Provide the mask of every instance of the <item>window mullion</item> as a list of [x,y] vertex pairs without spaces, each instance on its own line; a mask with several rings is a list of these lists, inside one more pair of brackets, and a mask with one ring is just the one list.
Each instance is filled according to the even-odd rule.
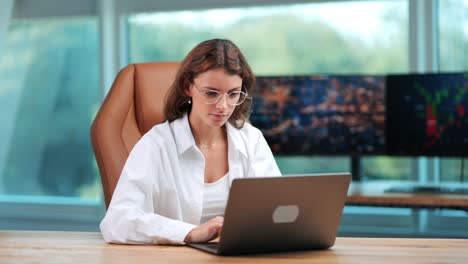
[[[438,0],[409,0],[409,60],[410,72],[424,73],[425,72],[438,72],[438,45],[437,36],[438,22],[437,15]],[[420,157],[417,161],[417,170],[413,173],[418,176],[418,182],[425,183],[436,180],[435,177],[433,168],[437,168],[438,166],[439,159]]]
[[2,2],[2,7],[0,10],[0,53],[1,55],[2,47],[4,44],[8,30],[9,24],[11,19],[13,8],[13,0],[5,0],[3,1]]

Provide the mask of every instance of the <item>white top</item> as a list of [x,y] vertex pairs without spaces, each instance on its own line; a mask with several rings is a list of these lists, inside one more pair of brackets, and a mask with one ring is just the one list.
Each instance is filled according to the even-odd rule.
[[[105,241],[115,243],[124,243],[139,244],[144,243],[167,244],[182,244],[187,234],[195,227],[200,224],[202,214],[205,162],[203,154],[196,146],[189,124],[187,114],[185,116],[170,123],[166,122],[155,126],[139,140],[130,153],[124,167],[105,216],[100,225],[101,232]],[[277,176],[281,175],[270,149],[260,130],[247,123],[241,129],[237,129],[230,124],[226,123],[228,139],[228,158],[229,172],[227,176],[230,185],[235,178],[271,176]]]
[[213,218],[217,216],[224,216],[224,210],[226,206],[229,193],[230,183],[227,174],[215,182],[211,183],[204,183],[204,191],[203,204],[202,215],[200,223],[204,223]]

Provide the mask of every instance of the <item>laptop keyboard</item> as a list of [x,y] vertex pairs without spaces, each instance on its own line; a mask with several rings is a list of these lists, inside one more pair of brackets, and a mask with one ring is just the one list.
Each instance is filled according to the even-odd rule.
[[208,243],[203,243],[203,246],[207,248],[214,249],[214,250],[218,249],[219,245],[219,243],[217,242],[212,242]]
[[217,242],[210,242],[206,243],[189,243],[188,246],[199,249],[209,252],[214,253],[216,254],[218,250],[219,243]]

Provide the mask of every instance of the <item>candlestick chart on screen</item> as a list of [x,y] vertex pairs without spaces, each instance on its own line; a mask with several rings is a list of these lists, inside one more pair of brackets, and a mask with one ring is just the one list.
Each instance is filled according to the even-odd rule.
[[466,112],[468,107],[468,82],[466,73],[442,73],[440,74],[428,74],[392,75],[387,77],[387,131],[387,149],[390,154],[440,156],[468,156],[468,116]]

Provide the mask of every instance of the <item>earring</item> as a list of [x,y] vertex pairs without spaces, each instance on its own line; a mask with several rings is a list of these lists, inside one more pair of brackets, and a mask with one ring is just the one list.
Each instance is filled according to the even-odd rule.
[[191,99],[189,97],[188,101],[188,104],[191,104]]

